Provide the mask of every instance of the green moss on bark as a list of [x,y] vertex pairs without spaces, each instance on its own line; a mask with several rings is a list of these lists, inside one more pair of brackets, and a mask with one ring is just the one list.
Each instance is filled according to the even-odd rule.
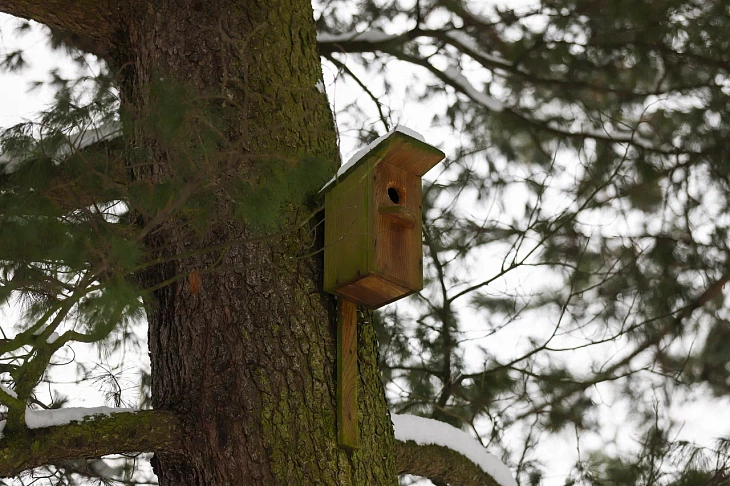
[[[235,484],[396,484],[392,434],[377,366],[375,341],[369,325],[364,323],[360,344],[362,449],[352,454],[338,448],[335,415],[335,316],[332,298],[321,292],[322,258],[313,256],[312,234],[305,230],[260,243],[230,244],[223,254],[196,253],[190,249],[244,241],[253,233],[244,220],[225,220],[192,237],[185,229],[189,223],[181,217],[146,233],[144,243],[153,256],[166,261],[137,274],[141,287],[156,289],[147,305],[154,408],[180,417],[182,447],[159,453],[156,468],[161,484],[229,485]],[[154,112],[154,84],[161,74],[192,87],[218,116],[216,127],[226,140],[226,157],[211,170],[221,188],[227,180],[250,177],[262,165],[275,161],[327,160],[333,173],[338,163],[336,136],[328,103],[316,87],[321,75],[311,3],[307,0],[260,0],[191,2],[187,0],[134,1],[120,2],[114,40],[115,63],[122,67],[120,93],[129,116],[124,118],[132,154],[143,154],[141,161],[130,156],[128,163],[133,183],[154,184],[182,170],[182,162],[144,123]],[[78,446],[51,435],[24,438],[27,449],[40,453],[46,440],[73,455],[82,451],[89,440],[131,437],[145,428],[128,430],[123,418],[107,429],[103,420],[90,429],[73,429]],[[202,274],[201,291],[192,293],[180,275]],[[219,191],[213,204],[227,215],[232,203]],[[283,219],[290,222],[301,208],[285,207]],[[175,261],[170,255],[191,254]]]
[[174,451],[182,450],[182,430],[177,417],[171,413],[156,411],[142,411],[135,413],[117,413],[110,416],[97,415],[82,422],[76,422],[52,427],[14,431],[0,441],[0,476],[8,477],[16,475],[24,470],[46,464],[56,464],[69,460],[86,457],[97,457],[107,454],[131,452]]

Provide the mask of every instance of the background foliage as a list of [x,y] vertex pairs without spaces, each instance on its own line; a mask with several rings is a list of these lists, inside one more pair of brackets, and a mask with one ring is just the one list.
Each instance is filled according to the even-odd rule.
[[[424,243],[427,282],[423,293],[378,312],[383,376],[393,412],[427,415],[468,430],[515,467],[520,484],[727,484],[727,425],[717,423],[718,443],[696,444],[684,439],[682,407],[697,401],[726,407],[730,380],[730,321],[723,288],[730,278],[728,247],[730,172],[728,148],[730,5],[726,2],[662,0],[652,2],[560,0],[504,6],[454,0],[376,1],[329,1],[315,4],[321,55],[344,149],[360,145],[416,114],[418,128],[446,150],[450,158],[432,173],[424,191]],[[5,384],[35,397],[39,378],[55,390],[53,372],[44,372],[54,352],[66,353],[65,341],[101,342],[99,360],[78,375],[102,385],[109,401],[118,405],[128,393],[120,382],[130,364],[124,352],[137,340],[134,325],[145,290],[134,285],[133,273],[160,256],[144,254],[135,214],[161,225],[171,213],[183,217],[193,232],[233,216],[256,226],[261,236],[304,223],[316,208],[305,205],[301,222],[277,221],[277,206],[300,203],[327,175],[299,170],[299,161],[273,160],[255,174],[245,174],[233,187],[214,188],[203,163],[207,157],[224,157],[228,149],[213,129],[215,114],[181,86],[160,85],[158,115],[141,119],[185,165],[154,187],[131,187],[117,180],[114,141],[81,147],[80,128],[86,133],[133,114],[118,106],[113,90],[114,69],[111,65],[98,76],[69,80],[55,75],[56,103],[35,122],[12,127],[3,138],[3,154],[23,155],[25,163],[3,173],[0,200],[3,298],[25,304],[23,318],[0,345]],[[206,204],[209,190],[227,190],[239,211],[222,216]],[[50,470],[65,482],[97,476],[85,465]],[[558,440],[576,461],[557,472],[551,455]],[[23,69],[22,50],[5,50],[5,70]],[[69,211],[68,196],[84,195],[82,210]],[[38,406],[61,406],[63,398],[44,391],[53,400],[37,399]],[[79,64],[92,62],[71,46]]]

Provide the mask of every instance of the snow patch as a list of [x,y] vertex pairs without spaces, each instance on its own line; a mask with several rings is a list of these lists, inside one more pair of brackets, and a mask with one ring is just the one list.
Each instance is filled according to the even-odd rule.
[[315,85],[315,89],[316,87],[317,91],[324,94],[326,92],[325,87],[325,86],[322,80],[318,80],[316,84]]
[[413,441],[420,445],[437,445],[449,448],[463,455],[489,475],[501,486],[518,486],[509,468],[495,456],[487,452],[482,445],[468,434],[446,423],[422,417],[406,414],[402,415],[392,414],[391,419],[394,426],[395,438],[402,442]]
[[83,421],[88,417],[92,417],[98,415],[103,415],[108,417],[115,413],[132,413],[137,411],[136,409],[126,408],[96,407],[90,408],[67,408],[37,411],[26,408],[25,417],[26,426],[32,429],[63,425],[72,422],[79,422]]
[[46,340],[46,341],[47,344],[51,344],[55,343],[60,336],[58,333],[54,332],[52,332],[48,337]]
[[0,438],[1,440],[4,436],[3,432],[7,422],[7,420],[0,420]]
[[474,101],[492,111],[500,112],[504,110],[504,105],[499,101],[476,89],[459,70],[453,67],[448,67],[443,73],[450,81],[460,87],[463,93],[465,94]]
[[44,332],[48,327],[50,325],[50,321],[46,321],[38,328],[33,332],[33,336],[38,336]]
[[0,385],[0,390],[1,390],[13,398],[17,399],[18,398],[17,393],[13,390],[1,384]]
[[399,132],[416,139],[425,143],[425,138],[419,133],[406,127],[400,126],[396,126],[387,133],[379,137],[365,147],[356,152],[348,161],[348,162],[340,167],[335,176],[331,179],[321,188],[319,192],[322,192],[354,166],[354,165],[368,153],[375,148],[384,140],[394,133]]
[[512,63],[503,58],[487,53],[477,44],[473,38],[464,32],[459,30],[453,30],[446,33],[447,37],[460,44],[466,49],[473,52],[467,54],[480,60],[490,62],[501,65],[505,67],[513,67]]
[[[61,147],[55,155],[54,160],[59,161],[73,153],[100,141],[109,140],[119,137],[122,133],[121,123],[116,121],[106,123],[96,128],[88,129],[69,135],[68,140],[68,144]],[[20,161],[7,155],[0,153],[0,172],[13,172]]]

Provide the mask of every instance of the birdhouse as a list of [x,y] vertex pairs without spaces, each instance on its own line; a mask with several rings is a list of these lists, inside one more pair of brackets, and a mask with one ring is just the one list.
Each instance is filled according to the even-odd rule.
[[377,308],[423,289],[422,226],[422,200],[421,177],[445,156],[441,151],[412,136],[407,129],[398,128],[374,142],[339,170],[337,179],[325,187],[325,206],[324,289],[363,306]]

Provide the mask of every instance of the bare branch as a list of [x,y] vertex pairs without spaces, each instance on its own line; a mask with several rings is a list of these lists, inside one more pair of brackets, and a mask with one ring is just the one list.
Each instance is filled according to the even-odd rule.
[[383,106],[380,101],[360,78],[348,68],[346,64],[338,60],[332,56],[326,56],[327,60],[333,63],[339,69],[353,79],[370,98],[374,103],[379,114],[380,119],[384,126],[386,132],[390,132],[391,128],[387,118],[383,112],[382,107]]
[[637,370],[630,369],[634,359],[652,347],[659,344],[669,334],[681,327],[683,321],[691,316],[694,312],[721,293],[723,288],[730,280],[730,273],[724,275],[718,280],[709,285],[702,294],[677,312],[676,316],[646,338],[629,353],[621,359],[595,375],[592,379],[568,388],[563,392],[548,400],[532,406],[529,410],[517,416],[517,420],[522,419],[532,414],[541,412],[557,403],[563,402],[575,394],[583,391],[600,382],[616,380],[633,373]]

